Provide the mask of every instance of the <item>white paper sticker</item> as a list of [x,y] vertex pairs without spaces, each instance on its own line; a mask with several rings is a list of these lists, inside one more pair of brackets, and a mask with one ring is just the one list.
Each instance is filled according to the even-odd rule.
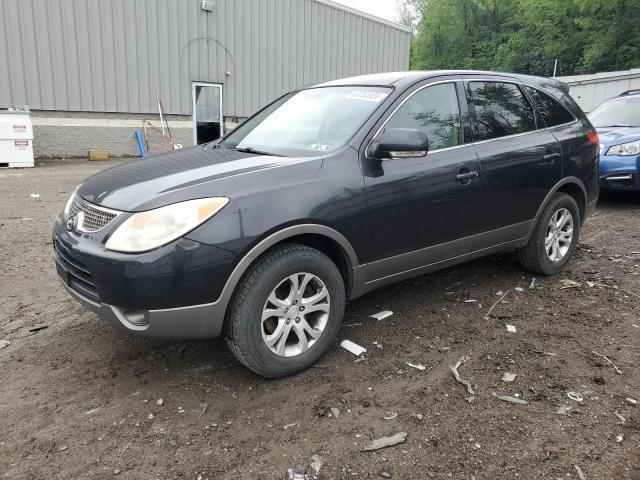
[[345,98],[352,99],[370,101],[378,103],[382,101],[389,94],[382,92],[361,90],[354,90]]

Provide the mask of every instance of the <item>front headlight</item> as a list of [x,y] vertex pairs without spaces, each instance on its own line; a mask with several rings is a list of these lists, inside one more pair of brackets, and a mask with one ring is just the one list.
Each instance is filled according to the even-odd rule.
[[640,140],[613,146],[608,149],[606,155],[625,156],[631,156],[640,154]]
[[70,209],[77,192],[80,187],[80,185],[78,185],[73,191],[70,196],[65,205],[63,212],[63,218],[66,219],[69,217]]
[[136,253],[148,251],[166,244],[184,235],[198,226],[217,213],[229,202],[229,198],[218,197],[198,199],[186,201],[143,212],[135,213],[120,225],[110,237],[107,242],[105,247],[109,250],[128,253]]

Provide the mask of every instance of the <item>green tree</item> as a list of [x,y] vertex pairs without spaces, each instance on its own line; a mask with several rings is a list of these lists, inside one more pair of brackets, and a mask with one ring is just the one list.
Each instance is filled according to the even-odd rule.
[[640,67],[640,0],[412,0],[421,16],[413,42],[411,64],[416,69],[464,68],[499,70],[550,76],[553,72],[555,60],[559,63],[559,73],[563,75]]

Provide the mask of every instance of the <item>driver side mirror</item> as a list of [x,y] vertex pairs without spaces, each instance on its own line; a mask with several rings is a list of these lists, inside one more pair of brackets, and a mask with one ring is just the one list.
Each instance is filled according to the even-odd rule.
[[385,131],[380,138],[378,145],[375,152],[375,157],[380,159],[387,158],[411,158],[424,157],[427,153],[429,149],[429,145],[427,137],[425,133],[418,129],[398,128],[393,128]]

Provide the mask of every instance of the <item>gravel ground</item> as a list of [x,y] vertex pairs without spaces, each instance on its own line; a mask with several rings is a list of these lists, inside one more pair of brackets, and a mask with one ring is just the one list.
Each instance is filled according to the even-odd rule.
[[[291,378],[275,381],[259,378],[236,363],[221,341],[185,342],[155,342],[127,337],[113,330],[66,295],[56,278],[50,236],[51,225],[73,187],[87,176],[113,163],[66,162],[48,163],[31,170],[0,170],[0,339],[12,343],[0,351],[0,478],[19,479],[121,478],[128,479],[282,479],[287,468],[319,458],[323,463],[317,475],[310,469],[310,478],[485,479],[579,479],[578,466],[586,479],[640,479],[640,409],[626,398],[640,400],[640,196],[605,196],[585,225],[579,249],[564,274],[535,280],[507,254],[486,258],[376,291],[348,305],[339,340],[349,339],[369,349],[362,362],[336,344],[317,366]],[[377,437],[408,432],[406,443],[375,452],[362,452],[370,432]],[[459,369],[461,377],[474,385],[475,401],[469,404],[465,387],[456,383],[449,366],[468,356]],[[499,401],[495,395],[508,395],[529,401],[526,406]],[[368,316],[385,308],[395,313],[380,322]],[[508,293],[485,320],[500,291]],[[518,374],[513,382],[502,382],[503,373]],[[341,410],[338,418],[326,415],[330,406]],[[570,391],[582,395],[582,402],[567,398]],[[596,354],[606,355],[622,373]],[[515,325],[516,333],[507,332],[506,324]],[[405,363],[423,364],[423,371]],[[34,325],[48,328],[31,332]],[[568,413],[556,413],[564,405]]]

